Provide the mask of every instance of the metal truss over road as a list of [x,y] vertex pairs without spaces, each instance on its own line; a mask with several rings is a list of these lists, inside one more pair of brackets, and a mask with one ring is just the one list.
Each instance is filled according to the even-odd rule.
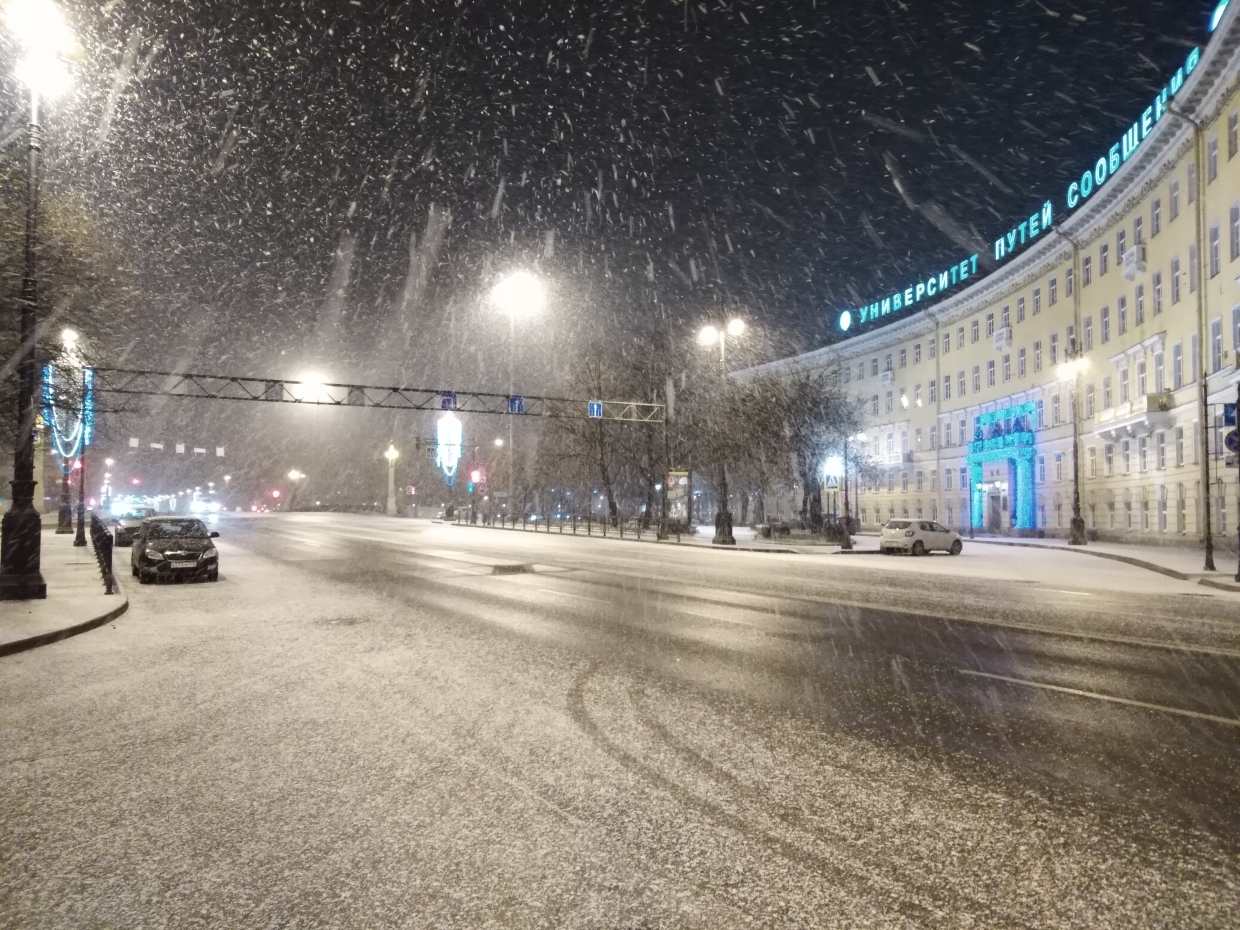
[[94,389],[99,393],[301,404],[305,405],[435,411],[448,410],[465,413],[527,416],[572,419],[591,419],[645,423],[662,423],[665,419],[665,405],[623,401],[589,400],[434,389],[309,382],[275,379],[114,368],[95,368]]

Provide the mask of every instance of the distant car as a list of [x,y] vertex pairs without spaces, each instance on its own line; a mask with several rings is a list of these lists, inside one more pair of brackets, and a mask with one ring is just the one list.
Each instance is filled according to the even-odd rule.
[[158,515],[154,509],[147,508],[133,511],[122,515],[118,518],[114,532],[114,541],[116,546],[121,547],[131,546],[135,535],[143,520]]
[[882,529],[880,539],[880,552],[886,553],[897,552],[905,552],[914,555],[925,555],[934,550],[942,550],[956,556],[962,551],[962,541],[959,534],[933,521],[901,519],[891,519]]
[[213,582],[218,580],[218,552],[210,540],[219,537],[218,532],[208,530],[203,521],[195,517],[159,516],[145,519],[134,537],[131,558],[132,574],[143,584],[174,578],[198,578]]

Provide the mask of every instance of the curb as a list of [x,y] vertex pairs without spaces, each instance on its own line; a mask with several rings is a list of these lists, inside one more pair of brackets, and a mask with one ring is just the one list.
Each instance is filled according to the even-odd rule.
[[0,658],[57,642],[91,630],[103,625],[125,613],[130,602],[117,581],[116,588],[123,599],[118,606],[99,616],[66,628],[51,631],[0,645]]
[[[785,554],[808,554],[817,555],[821,553],[805,553],[798,549],[760,547],[740,545],[732,546],[708,546],[700,544],[678,542],[668,539],[653,539],[650,544],[675,546],[701,550]],[[582,538],[622,542],[645,543],[648,540],[616,536],[586,536]],[[502,529],[469,524],[444,524],[474,529]],[[519,530],[505,527],[500,531],[515,532]],[[543,533],[548,536],[581,534],[571,534]],[[839,554],[832,552],[825,552],[820,555]]]
[[1128,556],[1091,550],[1087,547],[1057,546],[1049,546],[1032,543],[1013,542],[993,540],[972,540],[970,544],[994,545],[1029,548],[1056,551],[1062,551],[1120,562],[1167,576],[1179,580],[1197,583],[1201,585],[1229,592],[1240,592],[1240,585],[1209,579],[1195,579],[1190,575],[1154,563]]

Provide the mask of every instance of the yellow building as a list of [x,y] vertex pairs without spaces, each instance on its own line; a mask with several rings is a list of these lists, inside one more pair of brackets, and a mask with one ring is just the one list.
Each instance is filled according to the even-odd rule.
[[1096,160],[993,244],[993,254],[969,257],[867,307],[839,312],[840,342],[752,370],[746,375],[775,376],[801,371],[825,371],[861,402],[866,418],[865,454],[880,475],[856,495],[862,526],[872,529],[891,517],[918,517],[998,532],[1068,535],[1073,514],[1074,438],[1079,442],[1080,509],[1086,528],[1107,540],[1190,542],[1237,534],[1237,466],[1224,444],[1223,404],[1236,402],[1240,370],[1240,4],[1232,3],[1200,50],[1194,50],[1135,122]]

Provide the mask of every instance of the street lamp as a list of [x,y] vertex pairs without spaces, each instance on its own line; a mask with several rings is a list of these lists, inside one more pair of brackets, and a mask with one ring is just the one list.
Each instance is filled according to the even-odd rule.
[[30,118],[28,126],[28,161],[23,274],[19,302],[21,307],[20,340],[17,362],[19,385],[11,507],[0,522],[0,599],[13,600],[46,598],[46,585],[40,570],[41,544],[41,517],[34,506],[34,444],[37,368],[36,364],[37,308],[36,254],[38,202],[38,174],[41,130],[38,121],[39,96],[51,100],[68,89],[69,77],[62,57],[73,48],[74,38],[57,7],[49,0],[12,0],[7,11],[7,25],[26,53],[16,72],[30,90]]
[[[699,331],[697,338],[699,345],[707,348],[718,343],[720,350],[720,370],[721,386],[726,389],[726,344],[728,336],[739,338],[746,330],[746,323],[741,318],[732,318],[722,330],[709,323]],[[736,545],[732,531],[731,513],[728,504],[729,499],[726,466],[722,453],[719,462],[719,507],[716,517],[716,533],[711,543],[719,545]]]
[[[516,340],[516,322],[518,318],[527,320],[541,313],[545,305],[545,290],[540,279],[530,271],[520,270],[506,275],[491,290],[490,297],[492,304],[509,318],[509,338],[508,394],[509,398],[507,484],[508,505],[511,513],[515,487],[514,442],[514,416],[518,414],[513,405]],[[496,445],[501,446],[503,441],[497,440]]]
[[383,454],[388,463],[388,488],[386,510],[387,515],[395,517],[397,513],[394,468],[395,463],[400,454],[391,443],[388,448]]
[[1082,376],[1089,366],[1089,361],[1074,343],[1069,345],[1066,354],[1067,360],[1056,369],[1059,382],[1072,385],[1073,461],[1073,514],[1071,522],[1069,545],[1080,546],[1086,545],[1087,540],[1080,502],[1080,425],[1079,408]]

